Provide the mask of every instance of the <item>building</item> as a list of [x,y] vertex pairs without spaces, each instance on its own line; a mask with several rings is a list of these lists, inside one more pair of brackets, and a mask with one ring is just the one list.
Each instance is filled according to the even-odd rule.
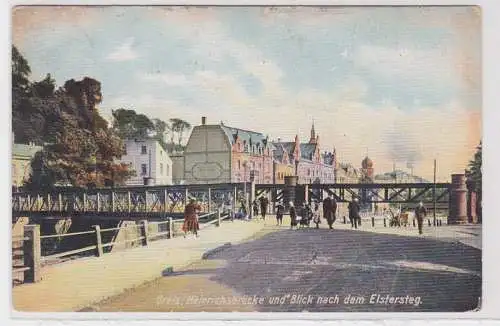
[[36,146],[32,143],[28,145],[24,144],[18,144],[14,143],[12,149],[12,185],[17,188],[23,186],[29,179],[32,171],[31,166],[31,161],[37,152],[42,150],[42,146]]
[[202,117],[202,124],[193,128],[184,153],[183,176],[177,178],[183,180],[187,184],[233,183],[250,182],[252,176],[257,184],[273,182],[273,147],[266,136],[261,133],[227,126],[222,123],[207,125],[205,117]]
[[363,182],[372,183],[374,180],[374,172],[373,161],[367,156],[362,160],[361,165],[361,178]]
[[124,141],[126,154],[121,157],[120,162],[127,164],[136,172],[136,176],[132,176],[126,183],[128,185],[145,185],[145,179],[149,179],[152,184],[157,185],[171,185],[172,183],[173,166],[172,161],[168,154],[158,141],[153,139],[129,139]]
[[360,173],[352,164],[346,163],[338,163],[335,170],[336,183],[346,184],[359,183],[361,174]]
[[394,170],[396,171],[379,174],[374,177],[375,183],[431,183],[427,180],[418,176],[413,175],[404,171],[398,170]]
[[172,180],[173,184],[178,185],[185,184],[184,175],[184,157],[183,153],[175,152],[177,153],[170,153],[169,155],[172,161]]
[[276,149],[274,158],[277,163],[291,165],[294,167],[293,175],[298,175],[298,182],[302,184],[319,183],[326,184],[335,182],[335,171],[336,159],[335,151],[331,152],[321,152],[319,137],[316,135],[313,123],[311,130],[311,137],[307,143],[301,143],[297,134],[293,142],[283,142],[279,139],[273,144]]

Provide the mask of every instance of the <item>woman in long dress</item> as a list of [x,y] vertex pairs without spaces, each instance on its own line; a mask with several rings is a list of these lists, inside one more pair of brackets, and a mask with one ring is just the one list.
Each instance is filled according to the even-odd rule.
[[291,229],[292,229],[297,226],[297,213],[293,202],[291,202],[289,203],[290,207],[289,211],[291,223]]
[[182,228],[182,229],[185,233],[184,237],[187,237],[186,236],[188,232],[192,232],[197,238],[198,236],[199,225],[198,218],[198,212],[201,211],[201,207],[193,198],[185,208],[184,215],[184,222]]

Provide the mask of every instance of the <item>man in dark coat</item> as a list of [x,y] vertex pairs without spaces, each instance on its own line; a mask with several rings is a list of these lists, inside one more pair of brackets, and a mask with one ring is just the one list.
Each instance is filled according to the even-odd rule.
[[276,207],[277,211],[276,212],[277,225],[282,225],[284,211],[284,207],[281,203],[277,203],[279,204]]
[[269,202],[267,197],[261,197],[260,200],[261,215],[263,219],[265,219],[268,207]]
[[360,225],[361,225],[360,221],[361,219],[359,214],[360,206],[359,206],[357,198],[354,198],[354,200],[350,202],[348,206],[349,214],[349,218],[351,222],[351,224],[356,230],[359,224]]
[[423,218],[426,216],[427,212],[421,201],[415,210],[415,215],[417,220],[419,232],[419,234],[423,234],[422,228],[423,224]]
[[335,222],[336,216],[337,204],[335,200],[336,199],[333,199],[331,195],[327,195],[329,196],[323,201],[323,217],[326,219],[330,229],[333,229],[333,223]]

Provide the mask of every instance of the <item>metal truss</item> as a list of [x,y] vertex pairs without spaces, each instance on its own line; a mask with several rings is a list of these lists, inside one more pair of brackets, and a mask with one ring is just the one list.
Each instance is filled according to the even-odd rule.
[[[309,200],[323,200],[325,194],[329,194],[333,196],[337,202],[348,202],[357,197],[361,203],[402,203],[418,203],[420,202],[428,204],[434,202],[434,184],[430,183],[402,183],[400,184],[317,184],[309,185]],[[437,183],[435,189],[436,204],[449,204],[451,183]]]
[[200,204],[204,213],[213,212],[228,202],[232,202],[235,195],[242,186],[241,184],[218,184],[202,186],[174,186],[152,187],[134,187],[107,189],[84,190],[80,189],[62,189],[56,192],[44,193],[25,192],[12,194],[12,210],[14,216],[29,216],[35,213],[42,216],[61,215],[73,216],[78,215],[114,216],[145,217],[164,217],[169,215],[182,213],[186,204],[189,200],[194,199]]
[[[235,211],[239,202],[244,198],[243,189],[245,188],[243,183],[236,184],[221,184],[199,185],[130,187],[110,189],[99,189],[87,190],[72,188],[63,188],[58,191],[46,193],[26,192],[12,194],[12,206],[13,216],[66,216],[87,215],[124,217],[164,217],[182,213],[187,202],[191,199],[196,199],[201,206],[204,213],[212,212],[218,209],[227,209],[229,205]],[[323,200],[326,194],[332,194],[338,202],[347,202],[358,197],[362,203],[432,203],[434,197],[433,193],[434,185],[429,183],[416,183],[414,184],[321,184],[299,185],[298,189],[306,188],[309,200]],[[255,200],[267,195],[273,205],[284,199],[284,193],[289,190],[296,192],[295,188],[288,188],[283,184],[257,184],[255,188]],[[451,183],[437,183],[436,188],[436,204],[449,204]],[[247,192],[251,192],[251,185],[247,184]]]

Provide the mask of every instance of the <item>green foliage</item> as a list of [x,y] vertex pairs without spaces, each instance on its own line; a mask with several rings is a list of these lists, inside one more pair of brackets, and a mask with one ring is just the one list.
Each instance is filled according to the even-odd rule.
[[151,134],[155,132],[155,125],[146,115],[142,114],[138,114],[133,110],[129,110],[121,108],[115,111],[112,111],[113,119],[113,129],[123,138],[149,138]]
[[85,77],[81,81],[67,80],[63,87],[56,90],[56,85],[49,73],[42,81],[30,83],[28,79],[30,70],[27,62],[17,50],[13,47],[13,129],[16,141],[20,143],[34,142],[44,146],[43,150],[35,155],[32,161],[32,175],[26,187],[30,189],[45,189],[60,185],[87,186],[91,185],[102,186],[110,181],[122,184],[132,173],[127,166],[114,163],[115,159],[121,157],[124,153],[123,142],[108,125],[107,121],[100,115],[96,107],[102,98],[100,81]]
[[[173,132],[177,133],[178,137],[178,145],[180,146],[182,142],[183,138],[184,132],[190,130],[191,126],[187,121],[180,119],[176,118],[172,118],[171,120],[170,118],[172,132]],[[172,144],[173,142],[173,137],[172,139]]]
[[480,198],[482,197],[482,142],[476,147],[476,152],[473,159],[469,162],[468,167],[466,171],[466,176],[468,180]]

